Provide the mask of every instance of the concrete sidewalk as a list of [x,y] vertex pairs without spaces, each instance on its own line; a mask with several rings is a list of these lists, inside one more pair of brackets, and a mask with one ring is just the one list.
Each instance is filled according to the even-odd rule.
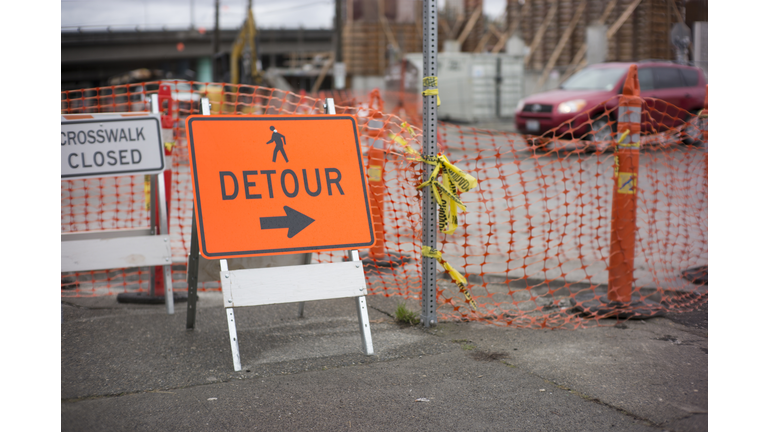
[[[61,350],[61,429],[65,431],[229,431],[240,430],[295,431],[381,430],[386,431],[664,431],[707,431],[708,363],[707,309],[686,314],[584,330],[527,330],[466,323],[442,323],[430,329],[397,325],[391,317],[401,299],[367,296],[375,356],[363,356],[354,304],[350,299],[306,303],[304,318],[297,318],[297,304],[255,307],[235,310],[243,370],[234,372],[221,293],[201,293],[195,330],[186,331],[186,305],[178,303],[175,315],[167,315],[163,306],[117,304],[115,297],[62,299]],[[418,302],[408,301],[410,310],[420,311]]]

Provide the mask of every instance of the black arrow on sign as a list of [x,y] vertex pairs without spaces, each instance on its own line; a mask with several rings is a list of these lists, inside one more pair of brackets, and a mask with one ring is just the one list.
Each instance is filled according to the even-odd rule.
[[315,220],[285,205],[283,208],[287,216],[267,217],[261,217],[260,219],[261,229],[288,229],[287,237],[292,238],[308,226],[315,221]]

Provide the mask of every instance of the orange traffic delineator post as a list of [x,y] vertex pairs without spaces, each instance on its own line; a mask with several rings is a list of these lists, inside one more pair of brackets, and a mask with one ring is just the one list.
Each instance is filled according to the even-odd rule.
[[642,103],[636,65],[632,64],[629,69],[625,85],[619,99],[616,135],[623,137],[615,142],[614,156],[615,160],[610,243],[607,295],[599,298],[578,295],[571,300],[573,305],[587,313],[600,317],[633,318],[640,319],[662,315],[662,307],[647,299],[642,299],[637,292],[633,300],[635,244],[637,228],[637,202]]
[[371,210],[376,240],[373,246],[362,252],[361,257],[365,264],[388,267],[398,266],[410,261],[410,257],[394,252],[386,252],[385,245],[385,233],[383,220],[384,208],[384,200],[386,189],[384,179],[386,158],[385,154],[383,137],[383,101],[377,88],[369,93],[368,114],[369,120],[363,127],[364,134],[369,142],[369,148],[367,156],[367,171]]
[[383,181],[385,160],[383,145],[383,140],[377,136],[383,127],[382,116],[379,110],[371,113],[368,122],[365,127],[366,134],[371,143],[367,157],[367,171],[370,196],[371,209],[376,240],[374,244],[368,251],[368,256],[374,260],[380,260],[385,258],[385,246],[382,214],[383,216],[385,186]]
[[640,136],[642,103],[636,65],[632,65],[629,70],[623,91],[619,99],[617,133],[629,132],[625,141],[616,144],[615,157],[614,179],[609,267],[608,301],[626,303],[631,301],[634,276],[634,254],[636,230],[636,218]]

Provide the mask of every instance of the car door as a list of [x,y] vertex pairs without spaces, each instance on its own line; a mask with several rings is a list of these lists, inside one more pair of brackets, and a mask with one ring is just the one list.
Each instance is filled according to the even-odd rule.
[[[655,111],[650,109],[646,98],[651,98],[654,90],[654,85],[653,76],[651,68],[643,68],[642,66],[638,68],[638,79],[640,87],[640,95],[644,101],[641,117],[641,132],[647,132],[652,130],[655,128],[654,123],[660,121],[662,117],[658,116],[655,120],[652,115]],[[650,103],[653,104],[652,100]]]
[[655,66],[650,68],[653,76],[653,89],[650,93],[651,98],[662,100],[667,103],[654,103],[652,116],[659,124],[660,129],[672,127],[682,122],[680,110],[684,98],[685,86],[682,75],[677,67],[671,66]]
[[682,103],[681,103],[680,107],[690,113],[695,114],[702,108],[706,90],[704,86],[699,84],[700,79],[698,70],[691,68],[680,68],[680,71],[683,76],[684,84]]

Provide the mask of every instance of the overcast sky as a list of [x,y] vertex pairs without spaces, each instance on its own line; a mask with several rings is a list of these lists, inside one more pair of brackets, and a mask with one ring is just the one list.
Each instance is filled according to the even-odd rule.
[[[215,15],[214,8],[215,0],[61,0],[61,28],[84,26],[127,26],[187,28],[193,23],[195,28],[203,27],[211,30],[214,26]],[[251,0],[258,28],[298,28],[331,28],[333,24],[334,10],[334,0]],[[221,28],[237,28],[244,22],[248,0],[220,0],[219,22]],[[506,0],[484,0],[484,13],[493,17],[499,16],[505,9]],[[441,7],[445,0],[438,0]]]

